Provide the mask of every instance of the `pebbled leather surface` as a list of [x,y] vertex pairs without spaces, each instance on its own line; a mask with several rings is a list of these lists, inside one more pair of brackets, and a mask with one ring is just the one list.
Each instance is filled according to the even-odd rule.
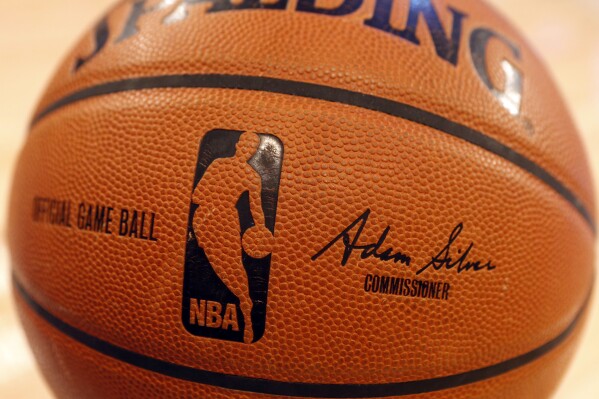
[[[433,1],[447,34],[453,21],[448,6],[467,14],[463,21],[463,36],[459,51],[457,68],[436,56],[432,38],[422,22],[417,31],[420,46],[363,24],[373,13],[374,1],[365,1],[356,13],[341,17],[269,10],[226,11],[206,14],[207,4],[188,7],[189,17],[182,22],[163,25],[162,20],[171,13],[172,8],[145,14],[138,22],[139,34],[115,44],[131,11],[131,3],[127,1],[117,4],[107,18],[112,33],[107,46],[94,60],[73,74],[76,60],[91,53],[94,48],[94,36],[91,32],[85,35],[58,70],[39,104],[38,111],[72,92],[102,83],[134,77],[179,74],[232,74],[273,77],[329,85],[411,104],[484,132],[538,163],[570,187],[593,213],[593,192],[585,155],[572,120],[553,81],[532,49],[513,27],[483,1]],[[512,61],[524,74],[522,117],[513,119],[499,104],[476,75],[470,54],[469,35],[478,27],[488,27],[514,42],[521,49],[521,60],[517,62],[504,45],[491,41],[488,56],[491,80],[501,88],[505,79],[499,63],[504,59]],[[393,26],[406,26],[407,2],[397,2]]]
[[[594,255],[592,231],[570,204],[535,177],[502,158],[436,130],[381,113],[324,101],[253,91],[208,89],[158,89],[107,95],[72,104],[35,123],[17,169],[11,204],[10,239],[15,275],[27,291],[52,314],[79,329],[121,347],[165,361],[211,371],[279,381],[370,384],[407,381],[457,374],[505,361],[539,347],[565,331],[588,298]],[[592,210],[592,190],[583,151],[567,113],[543,69],[529,50],[524,49],[525,93],[522,118],[513,118],[496,104],[474,74],[464,45],[457,70],[436,58],[423,33],[421,48],[345,19],[270,11],[244,11],[206,16],[192,13],[188,22],[163,28],[150,17],[140,24],[143,34],[109,50],[76,75],[70,73],[71,54],[42,100],[40,109],[69,93],[99,83],[137,76],[184,73],[229,73],[267,76],[331,85],[406,102],[477,129],[528,156],[558,178]],[[181,321],[182,280],[190,201],[199,145],[204,135],[215,128],[275,134],[285,145],[284,165],[280,183],[265,336],[252,345],[200,338],[187,333]],[[43,370],[60,397],[116,398],[121,397],[262,397],[195,385],[141,371],[94,353],[60,335],[22,307],[21,313]],[[32,200],[36,195],[156,212],[156,243],[33,223],[31,217]],[[451,283],[449,301],[433,301],[363,292],[366,273],[409,278],[441,248],[458,222],[465,226],[458,247],[474,243],[472,259],[492,260],[497,269],[487,272],[427,271],[420,278]],[[433,398],[548,397],[573,350],[574,336],[534,363],[493,380],[427,396]],[[338,245],[314,262],[311,257],[368,208],[372,213],[361,239],[374,243],[387,225],[392,227],[385,244],[412,256],[411,268],[353,254],[345,268],[341,266],[342,248]],[[465,26],[494,25],[513,35],[511,29],[482,4],[456,1],[451,4],[470,13]],[[222,195],[238,190],[236,176],[224,174]],[[127,8],[121,4],[109,19],[116,26]],[[91,48],[87,37],[74,54]]]

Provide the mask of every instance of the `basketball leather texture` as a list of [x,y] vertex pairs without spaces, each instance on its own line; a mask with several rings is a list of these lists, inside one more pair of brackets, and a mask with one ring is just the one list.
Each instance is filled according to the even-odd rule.
[[556,87],[539,59],[513,27],[485,3],[471,0],[416,0],[139,1],[117,3],[78,43],[60,67],[39,104],[15,174],[9,218],[9,235],[17,308],[41,370],[58,398],[210,398],[262,399],[278,397],[452,399],[549,398],[572,357],[589,308],[594,272],[594,197],[584,148]]

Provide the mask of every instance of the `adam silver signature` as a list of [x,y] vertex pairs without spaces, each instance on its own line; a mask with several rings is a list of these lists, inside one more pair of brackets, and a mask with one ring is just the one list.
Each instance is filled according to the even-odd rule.
[[[375,243],[360,243],[360,237],[366,226],[372,210],[368,209],[351,223],[338,235],[334,238],[311,258],[314,262],[327,252],[334,249],[335,245],[340,242],[343,246],[341,266],[346,266],[355,250],[359,252],[360,259],[375,258],[385,262],[391,262],[403,264],[409,267],[413,264],[412,256],[384,244],[391,230],[391,226],[387,226],[383,231]],[[486,261],[470,259],[475,244],[471,241],[465,250],[457,247],[457,242],[464,229],[463,223],[459,223],[451,232],[447,241],[440,250],[435,250],[428,263],[417,270],[416,275],[420,275],[430,269],[438,271],[455,271],[459,274],[466,272],[494,271],[496,267],[491,260]]]

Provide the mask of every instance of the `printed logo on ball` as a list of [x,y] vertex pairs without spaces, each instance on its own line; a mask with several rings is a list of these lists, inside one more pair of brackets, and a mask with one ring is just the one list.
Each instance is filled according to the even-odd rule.
[[265,331],[267,301],[272,252],[274,244],[275,226],[279,187],[284,150],[283,143],[275,135],[226,130],[213,130],[205,135],[201,142],[197,163],[189,216],[184,276],[182,316],[185,328],[193,335],[250,344],[261,339]]

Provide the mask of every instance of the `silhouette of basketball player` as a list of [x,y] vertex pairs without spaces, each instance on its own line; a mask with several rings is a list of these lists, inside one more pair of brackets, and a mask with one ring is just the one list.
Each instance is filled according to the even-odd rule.
[[242,250],[241,229],[238,211],[236,206],[243,192],[249,192],[251,214],[257,226],[264,226],[265,221],[261,198],[262,189],[261,176],[247,163],[256,152],[261,142],[258,134],[247,132],[242,134],[236,146],[236,152],[233,157],[216,159],[208,168],[193,193],[193,203],[200,205],[193,217],[193,226],[199,246],[203,248],[214,271],[231,292],[239,299],[241,311],[245,320],[244,343],[253,343],[253,329],[251,315],[253,303],[250,297],[248,277],[242,261]]

